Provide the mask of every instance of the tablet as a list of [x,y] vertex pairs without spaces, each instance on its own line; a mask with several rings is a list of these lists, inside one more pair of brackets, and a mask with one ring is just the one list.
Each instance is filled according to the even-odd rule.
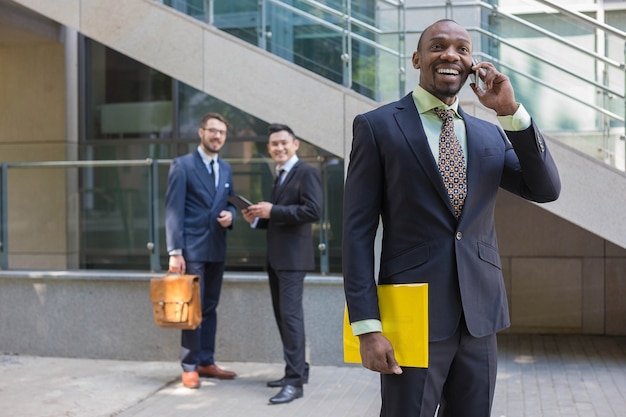
[[244,197],[240,195],[236,194],[228,197],[228,202],[232,204],[238,208],[242,210],[247,208],[248,207],[253,204],[253,203]]

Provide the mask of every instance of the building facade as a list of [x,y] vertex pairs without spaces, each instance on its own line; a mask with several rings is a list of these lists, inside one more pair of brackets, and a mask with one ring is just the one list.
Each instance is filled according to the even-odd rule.
[[[616,230],[626,223],[618,210],[603,216],[596,207],[575,199],[604,201],[604,182],[624,185],[622,149],[624,80],[615,75],[610,62],[586,64],[580,84],[574,74],[556,92],[541,84],[557,85],[565,76],[546,63],[534,67],[525,52],[557,51],[565,45],[530,32],[528,27],[495,23],[493,9],[466,3],[444,2],[436,7],[412,0],[400,7],[394,1],[322,2],[330,9],[305,9],[305,15],[285,11],[299,2],[268,2],[275,8],[260,14],[257,0],[230,2],[194,1],[132,1],[88,0],[78,7],[71,1],[0,0],[0,162],[5,163],[3,250],[9,270],[88,271],[95,270],[150,271],[166,263],[162,206],[169,160],[197,147],[197,122],[208,110],[223,113],[232,124],[222,156],[234,166],[235,191],[257,201],[268,195],[273,170],[265,149],[265,128],[270,121],[290,124],[305,143],[299,156],[321,169],[325,194],[324,218],[316,225],[317,269],[321,277],[341,277],[341,208],[344,169],[349,156],[351,119],[357,114],[412,90],[418,77],[407,62],[425,24],[441,17],[454,18],[470,28],[480,57],[496,61],[515,81],[519,97],[554,138],[553,146],[567,186],[563,200],[577,202],[571,212],[561,203],[544,207],[523,202],[503,192],[499,200],[497,217],[504,276],[508,289],[514,331],[626,334],[626,245]],[[611,58],[618,44],[599,34],[598,29],[570,28],[561,14],[543,10],[542,2],[501,2],[497,5],[539,28],[550,27],[567,41],[578,39]],[[262,272],[264,268],[264,238],[239,220],[229,235],[228,272]],[[625,27],[626,2],[593,2],[579,0],[574,8],[616,28]],[[347,3],[354,21],[350,40],[332,27],[346,11]],[[461,96],[463,108],[479,116],[485,112],[465,89]],[[590,187],[568,170],[586,177],[601,176]],[[560,106],[561,90],[578,99]],[[32,166],[28,163],[52,161],[68,164]],[[566,68],[564,56],[558,66]]]

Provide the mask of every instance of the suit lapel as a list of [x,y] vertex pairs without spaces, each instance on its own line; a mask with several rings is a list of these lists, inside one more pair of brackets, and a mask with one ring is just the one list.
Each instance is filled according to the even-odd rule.
[[207,168],[198,152],[196,150],[194,160],[195,170],[199,180],[202,185],[207,192],[213,198],[215,194],[215,187],[211,187],[210,184],[212,180],[211,176]]
[[424,169],[424,171],[432,183],[442,199],[447,203],[452,212],[454,211],[450,202],[436,162],[429,145],[423,126],[421,119],[416,107],[411,93],[410,93],[399,101],[397,106],[398,110],[395,114],[396,121],[406,140],[413,156]]
[[467,161],[467,171],[466,175],[467,181],[467,193],[464,205],[464,209],[470,207],[473,193],[470,191],[479,189],[480,185],[480,172],[484,162],[481,160],[482,156],[481,150],[485,148],[484,135],[481,135],[477,126],[467,114],[459,107],[459,113],[463,118],[466,130]]
[[221,196],[226,190],[226,183],[228,176],[227,167],[226,169],[226,164],[222,162],[221,158],[218,158],[218,161],[220,173],[217,187],[215,195],[215,200],[218,201],[220,200]]
[[272,191],[272,202],[275,202],[281,194],[282,192],[291,181],[295,174],[298,167],[301,163],[299,159],[293,167],[292,167],[290,171],[286,173],[282,183],[274,187]]

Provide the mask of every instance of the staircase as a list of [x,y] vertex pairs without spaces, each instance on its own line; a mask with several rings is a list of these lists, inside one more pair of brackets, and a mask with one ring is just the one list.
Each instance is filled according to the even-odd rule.
[[[330,152],[348,158],[350,147],[352,121],[355,115],[375,107],[379,103],[335,82],[314,73],[192,17],[154,0],[66,0],[51,2],[47,0],[12,0],[18,3],[191,86],[231,104],[262,120],[297,120],[300,137]],[[626,248],[626,217],[621,214],[626,206],[626,174],[615,166],[615,156],[593,144],[592,154],[579,146],[575,148],[568,135],[549,127],[550,146],[559,167],[563,185],[560,200],[541,207],[619,246]],[[504,37],[486,33],[486,43],[481,50],[483,59],[490,59],[510,71],[511,77],[529,76],[519,84],[533,87],[533,81],[544,83],[541,79],[518,68],[489,47],[489,42],[508,43]],[[614,126],[624,122],[616,111],[597,109],[599,116],[607,118],[606,134],[595,132],[601,142],[611,135],[616,135]],[[476,114],[483,114],[484,110],[467,95],[462,95],[464,108]],[[515,88],[529,99],[547,94],[542,89]],[[411,13],[421,13],[419,9],[406,9],[407,21],[411,21]],[[537,112],[536,118],[549,120],[541,107]],[[471,33],[485,34],[483,28],[470,28]],[[281,98],[268,103],[268,97],[275,97],[278,90]],[[603,91],[604,96],[615,96],[609,91]],[[572,100],[581,95],[574,91]],[[512,44],[511,49],[525,49]],[[407,82],[407,92],[413,85]],[[490,13],[504,13],[499,9]],[[592,106],[598,106],[594,97]],[[529,54],[533,48],[526,48]]]

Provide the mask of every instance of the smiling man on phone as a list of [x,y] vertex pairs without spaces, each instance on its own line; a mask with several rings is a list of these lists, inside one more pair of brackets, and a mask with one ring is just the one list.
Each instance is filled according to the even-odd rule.
[[[356,117],[353,126],[353,141],[344,194],[343,261],[344,285],[352,331],[359,339],[363,366],[381,374],[382,417],[433,417],[438,410],[438,417],[489,417],[494,393],[497,361],[496,333],[510,325],[508,309],[494,224],[494,214],[497,192],[502,188],[525,199],[537,202],[554,201],[560,194],[560,181],[557,169],[541,134],[524,107],[517,102],[509,79],[488,62],[472,64],[472,43],[468,32],[456,22],[447,19],[435,22],[422,33],[412,60],[414,68],[420,70],[419,85],[402,99]],[[398,367],[391,342],[382,335],[376,285],[429,283],[429,368]],[[477,71],[483,85],[470,84],[480,103],[495,111],[500,126],[468,115],[459,105],[457,95],[469,76]],[[382,221],[382,249],[377,283],[375,279],[374,242],[380,218]]]

